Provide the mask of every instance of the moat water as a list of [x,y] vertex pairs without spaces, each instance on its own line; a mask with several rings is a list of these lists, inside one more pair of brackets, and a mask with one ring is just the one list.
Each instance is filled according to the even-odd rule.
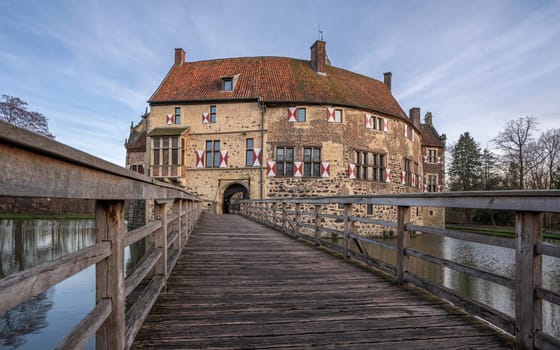
[[[55,347],[80,320],[95,306],[95,267],[92,266],[0,316],[0,349],[50,349]],[[26,269],[94,244],[95,240],[95,224],[93,220],[0,220],[0,278]],[[513,250],[429,235],[420,235],[410,240],[414,249],[510,277],[514,274],[514,257]],[[515,304],[514,295],[510,289],[456,272],[452,270],[411,258],[411,271],[454,290],[464,295],[485,303],[513,317]],[[560,259],[544,257],[544,284],[546,288],[560,293]],[[543,302],[544,328],[546,332],[560,338],[560,307]],[[366,245],[369,254],[390,263],[394,263],[394,252],[376,246]],[[133,262],[127,249],[125,266],[128,270]],[[94,349],[94,342],[90,341],[85,349]],[[386,241],[394,244],[394,239]]]

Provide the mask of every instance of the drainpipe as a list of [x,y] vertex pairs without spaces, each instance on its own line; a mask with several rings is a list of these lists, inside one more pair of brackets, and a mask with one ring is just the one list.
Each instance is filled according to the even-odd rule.
[[260,199],[263,199],[264,184],[263,181],[263,170],[262,166],[263,166],[262,162],[264,162],[264,119],[265,107],[264,102],[263,102],[261,97],[259,95],[258,100],[258,105],[261,112],[261,127],[260,131],[261,147],[261,159],[262,157],[260,172],[259,170],[260,182]]

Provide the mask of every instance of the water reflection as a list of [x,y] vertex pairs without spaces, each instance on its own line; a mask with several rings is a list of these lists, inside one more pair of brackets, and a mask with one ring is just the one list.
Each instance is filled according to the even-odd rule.
[[[89,220],[0,220],[0,278],[21,271],[81,249],[95,243],[95,221]],[[63,300],[57,301],[56,294],[57,285],[17,306],[0,316],[0,348],[12,349],[25,348],[53,348],[61,338],[54,337],[39,340],[34,339],[38,333],[47,333],[58,334],[66,327],[68,332],[93,305],[94,299],[84,303],[82,291],[77,288],[73,290],[77,295],[70,293]],[[62,322],[68,326],[62,328],[56,318],[50,315],[55,299],[61,308],[73,303],[84,306],[84,312],[75,311],[69,316],[65,315]],[[79,283],[87,290],[94,292],[90,285]],[[93,270],[89,269],[83,272],[91,275]],[[74,276],[72,280],[80,280]]]
[[[415,250],[463,264],[475,267],[507,277],[511,278],[515,276],[515,254],[513,249],[510,249],[426,234],[416,236],[411,238],[411,247]],[[513,290],[503,286],[412,257],[409,264],[410,271],[417,275],[451,289],[464,296],[491,306],[497,310],[514,317],[515,313],[515,296]],[[543,259],[543,287],[556,292],[560,292],[560,259],[546,256]],[[545,332],[560,339],[560,307],[543,301],[543,327]],[[370,244],[363,244],[369,255],[394,265],[396,261],[395,252]],[[396,239],[386,239],[385,242],[396,244]],[[337,243],[342,245],[342,239],[336,239]],[[560,242],[550,242],[559,245]],[[352,250],[356,248],[351,244]]]

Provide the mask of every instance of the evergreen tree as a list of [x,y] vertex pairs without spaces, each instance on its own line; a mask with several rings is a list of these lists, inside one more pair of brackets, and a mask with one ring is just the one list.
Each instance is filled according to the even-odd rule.
[[481,162],[482,156],[480,148],[477,142],[472,137],[468,131],[459,136],[458,142],[450,149],[452,161],[449,169],[450,187],[451,191],[466,191],[481,190],[481,180],[483,171]]

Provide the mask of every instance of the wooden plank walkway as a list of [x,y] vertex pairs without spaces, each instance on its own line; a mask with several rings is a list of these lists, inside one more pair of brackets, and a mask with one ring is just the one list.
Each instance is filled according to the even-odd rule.
[[180,258],[168,282],[167,292],[161,294],[133,344],[135,349],[299,349],[314,347],[325,349],[512,349],[511,344],[485,325],[414,288],[405,288],[394,285],[378,275],[346,262],[339,258],[294,240],[278,232],[238,216],[205,214],[190,239],[188,247]]

